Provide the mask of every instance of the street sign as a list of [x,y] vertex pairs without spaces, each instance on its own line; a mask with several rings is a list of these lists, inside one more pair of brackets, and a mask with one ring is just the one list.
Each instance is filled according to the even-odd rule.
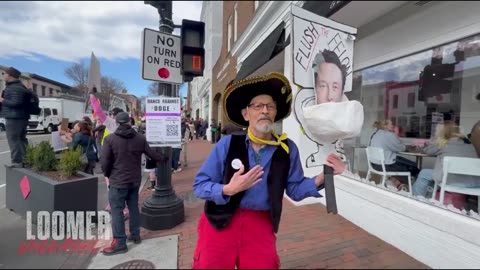
[[174,83],[179,84],[183,83],[183,77],[181,73],[181,41],[180,37],[145,28],[143,32],[142,45],[142,78],[148,80],[159,81],[169,83]]
[[181,111],[180,98],[160,97],[146,97],[146,137],[147,141],[151,147],[167,147],[165,146],[177,147],[181,147]]

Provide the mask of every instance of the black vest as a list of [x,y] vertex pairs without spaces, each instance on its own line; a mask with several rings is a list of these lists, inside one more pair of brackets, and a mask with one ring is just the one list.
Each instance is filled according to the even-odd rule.
[[[267,176],[268,193],[270,205],[270,210],[274,232],[277,233],[281,217],[283,197],[287,182],[290,166],[290,161],[289,154],[279,145],[272,158],[271,165],[268,177]],[[215,202],[206,200],[204,208],[206,216],[210,223],[218,230],[222,229],[228,225],[239,206],[245,192],[241,192],[232,196],[227,204],[223,205],[216,205]],[[234,173],[238,171],[232,168],[231,163],[234,159],[240,159],[245,167],[245,174],[248,170],[249,166],[248,150],[245,143],[246,135],[232,135],[227,157],[224,166],[224,173],[223,184],[228,184]],[[287,139],[283,142],[288,144]]]

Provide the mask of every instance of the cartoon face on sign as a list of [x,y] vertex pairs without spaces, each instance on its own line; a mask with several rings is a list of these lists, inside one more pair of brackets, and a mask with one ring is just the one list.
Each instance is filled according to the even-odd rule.
[[294,113],[303,133],[308,140],[302,140],[300,150],[301,157],[305,162],[307,168],[324,165],[327,155],[335,152],[343,156],[343,150],[342,139],[354,137],[359,134],[363,123],[363,108],[358,101],[349,101],[343,93],[351,91],[352,77],[353,41],[350,37],[354,34],[356,30],[316,15],[312,14],[306,18],[294,17],[294,81],[298,88],[294,102]]

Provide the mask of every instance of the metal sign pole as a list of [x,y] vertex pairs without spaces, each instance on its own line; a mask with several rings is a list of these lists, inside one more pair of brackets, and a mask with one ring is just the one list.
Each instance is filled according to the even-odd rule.
[[[141,219],[142,228],[143,227],[149,230],[157,230],[170,229],[184,222],[185,218],[183,200],[177,197],[171,183],[172,173],[171,169],[172,159],[172,147],[154,147],[155,151],[159,152],[169,157],[168,161],[162,161],[157,163],[157,180],[154,192],[151,197],[145,200],[142,208]],[[174,26],[172,19],[172,1],[145,1],[145,4],[149,4],[157,8],[160,18],[160,32],[172,34]],[[158,92],[159,96],[164,96],[173,97],[173,84],[158,82]]]

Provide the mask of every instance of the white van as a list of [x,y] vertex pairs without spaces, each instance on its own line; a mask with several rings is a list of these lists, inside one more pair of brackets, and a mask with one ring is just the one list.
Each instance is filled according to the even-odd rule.
[[39,98],[39,106],[41,109],[40,115],[31,115],[30,118],[27,129],[29,131],[43,131],[47,133],[57,130],[58,126],[61,125],[62,118],[68,118],[70,124],[76,120],[80,120],[85,115],[84,110],[85,103],[80,100],[52,97],[48,98]]

